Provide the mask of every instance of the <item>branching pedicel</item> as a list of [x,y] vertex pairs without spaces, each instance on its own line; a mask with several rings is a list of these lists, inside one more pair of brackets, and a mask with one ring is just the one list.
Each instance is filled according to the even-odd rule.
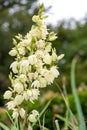
[[11,83],[11,87],[5,92],[4,97],[4,98],[9,100],[10,101],[6,104],[9,111],[10,108],[13,112],[12,113],[12,117],[13,119],[17,119],[18,117],[23,118],[27,118],[29,122],[34,122],[39,113],[35,110],[32,111],[31,114],[28,115],[26,112],[24,107],[23,104],[24,101],[34,103],[34,100],[37,100],[39,95],[40,95],[40,88],[43,88],[48,86],[46,85],[50,85],[53,83],[54,79],[58,77],[59,73],[59,72],[56,65],[55,64],[56,61],[60,60],[63,56],[63,54],[57,57],[56,50],[52,48],[52,44],[51,42],[57,38],[56,34],[53,32],[51,32],[49,33],[45,23],[43,21],[44,17],[45,19],[46,17],[43,12],[44,11],[44,7],[42,3],[40,6],[40,8],[38,14],[39,15],[34,15],[32,19],[34,23],[36,24],[32,26],[30,31],[24,37],[20,34],[13,39],[14,48],[9,52],[10,55],[15,57],[15,61],[12,63],[10,67],[12,71],[9,76]]

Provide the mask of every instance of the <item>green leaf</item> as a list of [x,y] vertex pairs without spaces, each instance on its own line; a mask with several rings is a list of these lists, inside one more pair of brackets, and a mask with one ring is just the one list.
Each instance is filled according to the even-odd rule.
[[0,122],[0,127],[4,129],[5,130],[9,130],[11,129],[4,124]]
[[66,118],[62,117],[63,116],[58,115],[58,118],[64,122],[65,124],[66,122],[68,126],[71,130],[73,128],[72,123],[68,120],[67,122]]
[[56,121],[55,119],[55,122],[57,130],[60,130],[59,124],[57,119]]
[[80,102],[77,92],[76,88],[75,77],[75,69],[77,61],[77,57],[73,59],[71,67],[71,83],[72,91],[75,101],[75,103],[77,111],[79,122],[79,129],[82,130],[86,130],[86,126],[84,120],[83,114]]

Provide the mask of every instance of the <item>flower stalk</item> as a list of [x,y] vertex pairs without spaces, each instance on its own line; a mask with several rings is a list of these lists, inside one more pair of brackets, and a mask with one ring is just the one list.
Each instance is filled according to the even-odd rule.
[[35,100],[38,100],[40,93],[40,89],[43,88],[47,87],[47,86],[52,84],[55,78],[59,77],[59,73],[57,65],[55,63],[63,57],[64,55],[57,56],[55,48],[52,48],[52,41],[54,41],[57,37],[55,33],[53,32],[49,32],[45,23],[44,20],[46,17],[44,14],[44,6],[45,5],[41,4],[38,13],[38,15],[34,15],[32,18],[33,22],[35,22],[35,25],[32,25],[31,30],[24,36],[23,36],[20,34],[17,35],[13,40],[14,47],[12,49],[9,53],[10,56],[14,57],[15,60],[14,61],[10,66],[11,71],[9,76],[11,83],[11,87],[10,85],[9,90],[6,91],[3,98],[9,100],[6,105],[8,109],[8,110],[12,110],[12,118],[15,120],[21,119],[22,120],[27,119],[29,129],[31,128],[31,124],[37,121],[38,116],[39,118],[39,112],[38,114],[37,110],[33,110],[29,113],[27,113],[26,108],[23,104],[24,102],[28,103],[29,102],[34,103]]

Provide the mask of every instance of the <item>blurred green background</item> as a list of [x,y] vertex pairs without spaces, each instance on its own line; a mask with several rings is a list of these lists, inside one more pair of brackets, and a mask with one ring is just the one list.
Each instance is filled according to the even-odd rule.
[[[65,78],[67,92],[69,93],[69,96],[72,109],[73,109],[73,98],[71,93],[70,80],[70,72],[72,59],[77,55],[80,57],[77,64],[76,71],[76,81],[78,92],[81,93],[81,104],[83,108],[84,112],[84,116],[85,114],[87,119],[87,105],[86,101],[87,97],[87,19],[85,16],[84,19],[84,23],[82,23],[73,19],[67,20],[63,20],[56,25],[48,25],[50,29],[56,32],[58,36],[58,40],[57,38],[53,43],[53,47],[55,47],[57,51],[57,54],[65,53],[65,56],[58,64],[61,75],[60,76],[57,80],[58,83],[61,87],[64,81],[62,80]],[[33,14],[36,14],[38,9],[37,0],[24,0],[26,1],[20,0],[0,0],[0,107],[3,107],[4,105],[3,94],[10,84],[8,77],[9,71],[9,67],[13,60],[8,54],[8,53],[11,49],[13,45],[12,44],[12,38],[19,33],[23,34],[24,36],[30,29],[32,24],[32,18]],[[55,92],[57,90],[54,84],[50,87],[48,87],[48,90],[53,90]],[[72,26],[72,22],[75,26],[73,28]],[[60,99],[58,99],[58,102],[56,103],[57,105],[59,101],[60,102]],[[48,11],[50,9],[45,9],[45,11]],[[55,100],[53,104],[57,101]],[[48,92],[48,96],[49,96],[49,91]],[[75,108],[73,111],[75,112]],[[50,94],[51,96],[53,93]],[[62,105],[62,100],[61,103]],[[1,108],[0,110],[1,112]]]

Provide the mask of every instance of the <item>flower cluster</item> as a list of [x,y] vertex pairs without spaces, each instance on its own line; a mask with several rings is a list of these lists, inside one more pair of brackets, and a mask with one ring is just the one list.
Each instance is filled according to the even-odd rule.
[[[47,86],[52,84],[55,78],[56,78],[59,76],[59,72],[57,67],[55,63],[63,57],[63,54],[57,57],[56,50],[52,48],[52,41],[56,39],[57,37],[55,33],[53,32],[51,32],[49,33],[45,23],[43,20],[46,16],[44,15],[43,10],[44,8],[42,3],[40,6],[40,11],[39,9],[38,15],[34,15],[32,19],[34,23],[36,24],[32,26],[31,29],[24,37],[20,34],[13,39],[13,42],[14,46],[10,52],[9,53],[10,55],[15,57],[15,61],[10,65],[11,71],[9,77],[11,81],[11,87],[5,92],[4,97],[4,98],[9,100],[9,102],[7,104],[7,108],[13,110],[13,118],[17,118],[19,115],[21,118],[25,118],[25,110],[21,107],[23,102],[26,101],[34,102],[34,100],[37,100],[39,95],[40,95],[40,88],[42,88],[47,87]],[[29,116],[29,119],[32,123],[38,115],[38,113],[34,110]]]

